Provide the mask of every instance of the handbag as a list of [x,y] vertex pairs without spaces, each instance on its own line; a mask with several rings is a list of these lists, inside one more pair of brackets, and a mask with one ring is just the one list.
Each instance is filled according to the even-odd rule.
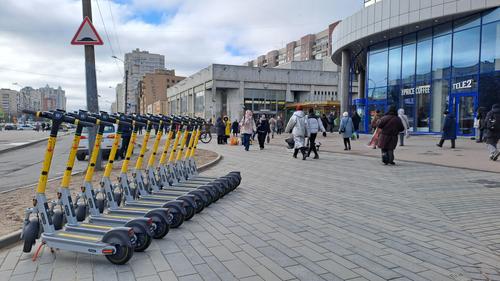
[[294,137],[288,137],[290,138],[286,138],[285,141],[287,144],[289,149],[290,149],[294,148],[295,142],[293,138]]

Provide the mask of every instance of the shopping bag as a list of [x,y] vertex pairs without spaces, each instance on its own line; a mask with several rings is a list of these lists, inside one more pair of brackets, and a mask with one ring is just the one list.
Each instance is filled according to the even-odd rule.
[[230,139],[230,145],[238,145],[239,143],[239,139],[236,137],[232,136]]
[[373,134],[373,135],[368,145],[369,147],[376,148],[378,141],[380,133],[380,130],[377,128]]
[[290,149],[294,148],[295,142],[293,138],[294,137],[290,137],[286,139],[285,140],[286,144],[287,143],[289,149]]

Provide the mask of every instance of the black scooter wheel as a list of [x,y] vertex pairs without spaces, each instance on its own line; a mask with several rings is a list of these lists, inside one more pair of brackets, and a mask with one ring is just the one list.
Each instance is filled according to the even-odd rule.
[[146,229],[145,229],[141,226],[138,225],[133,227],[134,232],[137,238],[135,246],[134,251],[138,252],[142,252],[146,250],[150,245],[152,241],[152,237],[148,234]]
[[120,192],[114,192],[114,194],[115,200],[118,206],[120,206],[122,201],[122,193]]
[[65,223],[64,221],[65,219],[64,215],[61,210],[57,209],[53,211],[52,220],[55,230],[60,230]]
[[105,199],[101,198],[97,198],[99,199],[96,199],[96,206],[101,214],[104,212],[105,204]]
[[154,225],[155,223],[155,228],[153,231],[153,238],[156,239],[161,239],[167,235],[169,231],[170,227],[170,226],[167,222],[162,216],[158,215],[154,215],[151,217],[153,220]]
[[196,206],[195,213],[199,213],[204,209],[205,205],[204,201],[198,196],[195,196],[195,200]]
[[132,258],[134,250],[133,248],[128,246],[122,245],[115,245],[116,250],[114,254],[104,256],[112,263],[118,265],[122,265],[126,263]]
[[185,208],[186,210],[186,215],[184,220],[188,221],[189,220],[195,215],[195,211],[196,211],[194,207],[188,204]]
[[38,236],[40,225],[39,227],[39,223],[37,219],[30,219],[30,220],[24,229],[23,234],[23,242],[24,240],[23,247],[23,252],[28,253],[30,253],[33,245],[36,243],[36,240]]
[[184,221],[184,217],[181,212],[176,211],[172,211],[171,213],[173,216],[172,221],[170,227],[174,228],[178,228]]
[[86,217],[86,204],[78,204],[76,208],[76,217],[78,222],[84,221]]

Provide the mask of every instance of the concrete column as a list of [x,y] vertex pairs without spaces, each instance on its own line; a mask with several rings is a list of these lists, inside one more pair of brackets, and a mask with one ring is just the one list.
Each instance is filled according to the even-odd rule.
[[291,91],[290,83],[289,85],[287,82],[286,89],[286,99],[285,97],[286,102],[294,102],[294,97]]
[[245,105],[244,100],[244,91],[245,87],[244,85],[244,81],[240,81],[238,93],[240,102],[240,107],[237,116],[234,116],[239,120],[241,120],[243,117],[244,113],[244,109],[243,109]]
[[365,82],[366,74],[365,70],[361,70],[359,74],[358,75],[358,84],[359,82],[358,89],[358,98],[363,99],[361,98],[365,98]]
[[350,58],[350,52],[346,50],[342,51],[341,67],[340,80],[340,94],[339,92],[340,97],[341,113],[344,112],[349,111],[348,109],[349,87],[349,80]]
[[315,101],[315,94],[314,96],[315,89],[315,85],[311,85],[309,95],[309,101]]

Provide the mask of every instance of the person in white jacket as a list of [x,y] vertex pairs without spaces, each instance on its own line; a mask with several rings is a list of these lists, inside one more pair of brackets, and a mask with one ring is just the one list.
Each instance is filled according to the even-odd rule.
[[285,133],[292,133],[294,141],[294,152],[293,157],[296,158],[299,151],[300,150],[302,154],[303,158],[301,159],[306,160],[307,155],[306,154],[305,139],[309,134],[307,121],[304,113],[302,110],[302,106],[298,105],[296,108],[296,110],[290,119],[285,129]]
[[323,132],[323,135],[326,135],[326,131],[319,116],[315,115],[314,109],[310,107],[307,118],[307,123],[309,131],[309,147],[307,155],[309,157],[312,151],[315,155],[313,159],[319,159],[319,156],[317,150],[315,141],[317,136],[318,132]]
[[256,125],[254,120],[252,111],[248,110],[247,109],[243,118],[240,123],[240,130],[242,139],[242,143],[245,148],[246,151],[249,151],[250,139],[252,135],[256,132]]
[[404,109],[400,108],[399,110],[398,108],[398,115],[402,122],[404,127],[404,131],[399,133],[400,145],[400,146],[404,146],[404,142],[405,136],[408,136],[408,131],[410,126],[409,124],[409,120],[407,116],[405,113]]

